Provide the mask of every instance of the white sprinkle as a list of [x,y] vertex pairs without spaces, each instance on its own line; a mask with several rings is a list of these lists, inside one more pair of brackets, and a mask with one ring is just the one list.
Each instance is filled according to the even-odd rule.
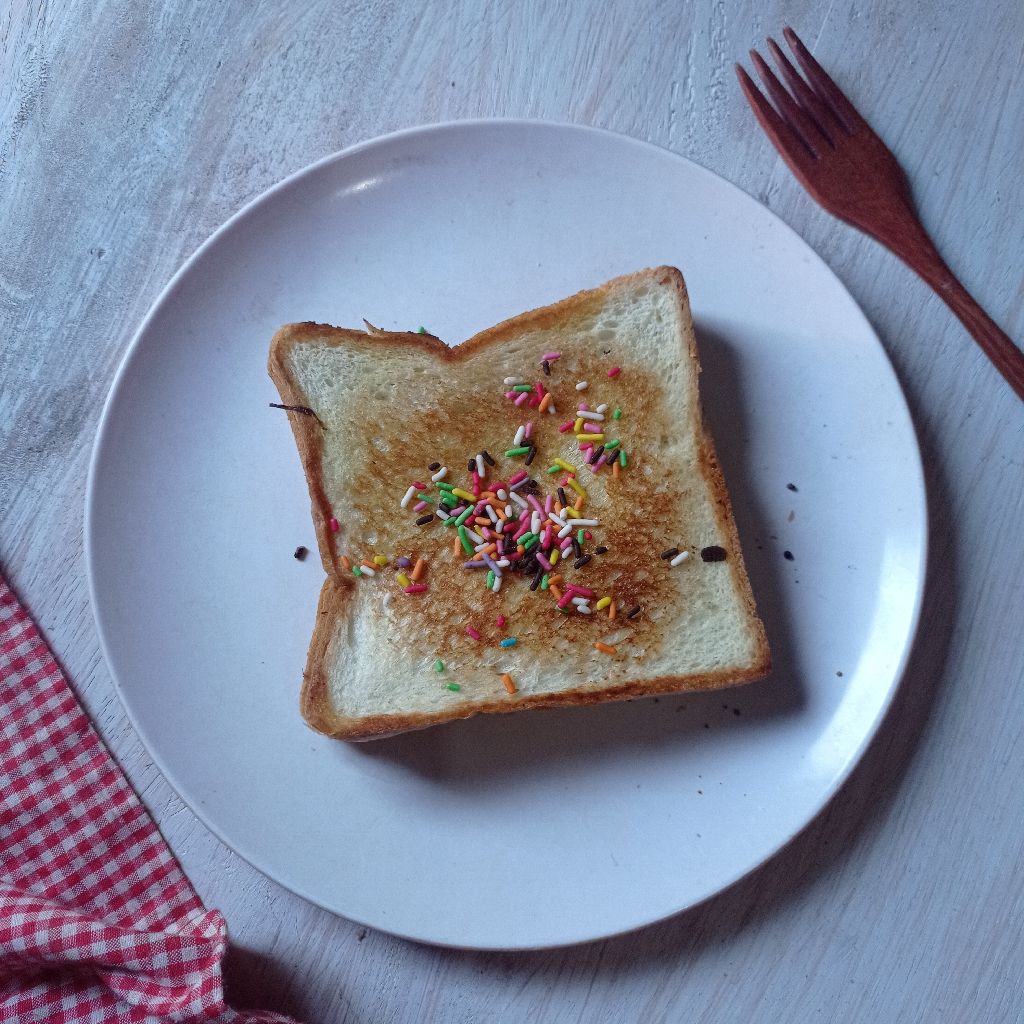
[[525,477],[510,486],[509,491],[514,492],[522,487],[526,486],[529,481],[529,477]]
[[557,536],[560,539],[567,537],[572,531],[573,527],[573,523],[568,523],[563,527],[561,528]]
[[449,519],[450,515],[447,509],[443,508],[436,509],[436,516],[443,520]]
[[588,381],[579,381],[575,386],[576,391],[583,391],[587,389],[588,385]]
[[679,565],[689,557],[689,553],[687,550],[683,550],[677,555],[671,559],[670,564],[672,567]]
[[558,516],[554,512],[550,512],[548,515],[549,520],[560,528],[564,527],[566,525],[566,521]]
[[530,532],[535,534],[539,534],[541,527],[541,518],[540,514],[534,511],[531,518]]
[[364,565],[360,565],[360,569],[362,574],[371,576],[371,577],[375,575],[375,570],[371,569]]
[[489,543],[484,542],[474,546],[474,551],[479,552],[488,547],[489,547]]
[[585,604],[577,605],[577,612],[584,614],[592,614],[592,609],[589,605]]
[[509,559],[505,558],[502,558],[497,560],[495,564],[501,568],[506,568],[511,564]]
[[432,475],[431,480],[434,482],[440,481],[446,477],[449,468],[443,466],[438,472]]
[[571,603],[578,606],[589,606],[589,598],[580,596],[571,598]]
[[492,588],[493,592],[496,592],[500,591],[502,583],[502,579],[501,575],[496,573],[494,578],[494,582]]
[[486,466],[482,454],[476,454],[476,464],[477,472],[480,478],[484,479],[486,475]]
[[402,508],[407,508],[412,498],[416,493],[416,487],[410,486],[404,496],[400,503]]
[[557,410],[554,402],[553,401],[548,404],[547,410],[548,414],[553,415],[557,414]]
[[507,518],[512,518],[513,514],[512,504],[506,504],[504,511]]
[[497,515],[494,509],[488,504],[485,508],[486,513],[493,523],[497,524],[499,520]]
[[519,495],[514,492],[509,495],[510,499],[524,509],[529,507],[528,503]]
[[602,403],[596,407],[596,412],[602,414],[606,412],[608,408],[608,403]]
[[519,385],[524,383],[523,378],[519,377],[507,377],[503,379],[505,385],[514,386]]
[[484,543],[483,537],[474,531],[474,530],[467,528],[467,535],[479,543]]
[[520,425],[517,429],[514,436],[513,447],[517,447],[521,446],[525,431],[525,425]]
[[580,527],[585,526],[596,526],[600,525],[599,521],[595,519],[589,519],[577,518],[573,520],[571,525]]
[[577,417],[587,420],[604,421],[605,417],[602,412],[578,411],[577,413]]
[[508,501],[508,494],[504,488],[499,488],[496,493],[497,497],[500,501]]

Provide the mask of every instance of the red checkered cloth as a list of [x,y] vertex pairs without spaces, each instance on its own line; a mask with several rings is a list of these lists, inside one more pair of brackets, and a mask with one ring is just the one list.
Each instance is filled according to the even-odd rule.
[[223,1000],[221,965],[226,945],[226,925],[220,913],[203,906],[141,803],[96,733],[35,626],[0,575],[0,1022],[139,1024],[159,1021],[286,1022],[279,1014],[230,1010]]

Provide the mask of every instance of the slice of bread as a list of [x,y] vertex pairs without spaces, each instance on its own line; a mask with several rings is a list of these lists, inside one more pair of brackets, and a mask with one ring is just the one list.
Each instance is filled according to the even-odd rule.
[[[770,668],[769,646],[750,591],[726,487],[701,415],[696,344],[684,280],[675,268],[660,267],[635,273],[499,324],[452,349],[430,334],[348,330],[308,323],[285,325],[272,339],[268,369],[286,405],[305,409],[288,413],[307,478],[321,557],[326,573],[304,677],[301,711],[312,728],[334,737],[368,739],[482,713],[600,702],[666,692],[717,688],[762,677]],[[570,523],[557,488],[570,506],[578,499],[570,479],[587,492],[577,518],[599,522],[570,530],[590,533],[542,579],[534,552],[552,550],[545,535],[527,551],[505,539],[499,590],[488,589],[488,568],[465,567],[478,541],[445,524],[435,515],[446,485],[474,494],[496,494],[490,509],[519,531],[523,500],[531,513],[550,496],[556,516]],[[464,524],[488,544],[496,537],[488,510],[477,505]],[[581,444],[590,443],[627,456],[592,472]],[[591,427],[575,428],[578,404],[607,408]],[[467,462],[485,450],[493,459],[476,489]],[[424,484],[427,505],[401,504],[412,483]],[[517,473],[525,471],[532,482],[503,499]],[[513,444],[518,426],[531,423],[532,434],[519,447]],[[674,566],[662,553],[675,547],[689,556]],[[558,595],[587,599],[589,604],[560,607]],[[535,446],[531,464],[508,449]],[[535,390],[518,393],[506,378],[517,378]],[[557,458],[577,469],[548,473]],[[436,463],[448,469],[441,483],[431,480]],[[417,559],[424,560],[417,583],[410,582]],[[558,409],[541,411],[541,393]]]

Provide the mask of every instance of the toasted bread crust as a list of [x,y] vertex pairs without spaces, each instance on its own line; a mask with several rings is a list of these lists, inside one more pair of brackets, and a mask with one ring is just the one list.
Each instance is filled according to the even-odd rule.
[[[755,654],[749,666],[683,676],[667,676],[622,682],[602,688],[576,687],[549,694],[505,695],[498,699],[460,702],[444,710],[420,713],[350,717],[339,713],[331,701],[326,669],[331,641],[353,606],[355,578],[339,571],[335,537],[329,527],[331,512],[321,472],[324,429],[315,418],[291,412],[287,413],[307,478],[321,559],[328,577],[321,592],[313,637],[309,649],[300,701],[301,711],[310,727],[330,737],[363,741],[486,713],[504,713],[532,708],[578,706],[663,693],[713,689],[754,681],[769,673],[771,665],[769,645],[751,591],[725,481],[698,400],[693,407],[692,428],[699,441],[701,472],[712,494],[716,524],[727,539],[733,584],[755,632]],[[518,332],[558,323],[571,310],[578,313],[601,308],[608,292],[627,281],[646,277],[675,288],[682,308],[689,307],[684,279],[675,267],[662,266],[612,280],[601,286],[501,322],[453,348],[429,334],[375,331],[372,337],[363,332],[306,322],[286,325],[273,336],[267,368],[286,405],[302,405],[303,396],[288,371],[288,355],[292,347],[312,340],[333,345],[417,346],[444,365],[455,365],[486,349],[503,345]],[[684,356],[692,361],[695,373],[701,372],[693,332],[683,338]]]

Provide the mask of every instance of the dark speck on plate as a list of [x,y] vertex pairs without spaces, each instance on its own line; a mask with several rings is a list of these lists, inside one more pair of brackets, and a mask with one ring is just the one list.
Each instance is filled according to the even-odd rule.
[[703,548],[700,553],[702,560],[706,562],[720,562],[726,560],[727,554],[725,549],[717,545],[713,545]]
[[793,492],[797,492],[798,490],[797,486],[793,483],[789,482],[791,483],[787,483],[787,489]]
[[293,554],[294,558],[300,561],[304,560],[308,553],[308,549],[304,546],[299,545],[295,550]]
[[792,552],[788,550],[783,551],[783,557],[788,561],[794,561],[794,556]]

